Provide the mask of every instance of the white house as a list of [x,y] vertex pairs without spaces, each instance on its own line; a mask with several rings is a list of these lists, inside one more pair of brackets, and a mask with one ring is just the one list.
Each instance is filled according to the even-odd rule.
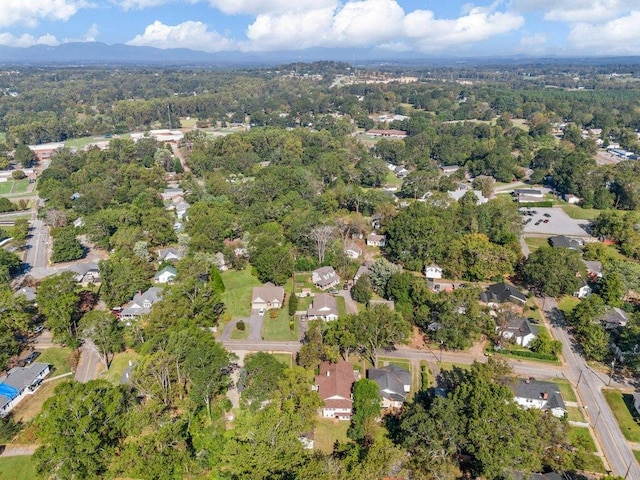
[[424,273],[426,278],[429,279],[442,279],[443,277],[443,269],[437,265],[435,264],[431,264],[426,266],[425,265],[425,269]]
[[514,388],[514,401],[523,408],[534,408],[549,411],[556,417],[561,418],[567,413],[567,409],[557,385],[555,383],[530,379],[520,379]]
[[340,278],[335,271],[332,266],[325,266],[317,269],[312,272],[312,281],[316,287],[322,290],[326,290],[335,286],[340,283]]
[[170,265],[167,265],[155,274],[154,279],[154,283],[169,283],[173,281],[177,276],[177,272],[176,268]]
[[521,317],[514,317],[503,327],[497,327],[498,333],[505,339],[513,340],[516,344],[527,348],[531,342],[537,338],[538,332],[537,326],[530,324],[532,323],[528,319]]
[[579,204],[581,201],[580,197],[577,196],[572,194],[564,194],[563,196],[565,201],[570,204]]
[[573,293],[573,296],[582,299],[582,298],[586,298],[588,296],[592,293],[592,289],[587,283],[583,281],[581,286]]
[[362,248],[355,243],[351,242],[346,245],[344,249],[344,253],[351,259],[355,259],[359,258],[362,254]]
[[7,377],[0,383],[0,417],[4,417],[26,396],[34,393],[39,387],[42,381],[50,373],[50,365],[45,363],[35,362],[30,365],[23,367],[15,367],[9,370]]
[[332,295],[325,293],[321,293],[316,295],[307,311],[307,320],[311,320],[320,319],[324,321],[332,321],[338,319],[337,299]]
[[152,287],[144,292],[139,292],[133,297],[132,301],[126,304],[120,312],[119,317],[125,320],[132,319],[150,312],[152,305],[161,299],[163,289],[160,287]]
[[372,233],[367,237],[366,242],[368,247],[369,246],[382,247],[386,246],[386,237],[387,236],[378,234]]

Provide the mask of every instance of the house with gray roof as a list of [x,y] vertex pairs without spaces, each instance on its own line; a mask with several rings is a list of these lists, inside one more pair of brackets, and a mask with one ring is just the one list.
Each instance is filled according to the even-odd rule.
[[523,408],[534,408],[551,412],[556,417],[561,418],[567,413],[567,409],[557,385],[553,382],[539,381],[532,379],[519,379],[514,388],[514,401]]
[[70,267],[68,270],[74,273],[74,278],[76,282],[84,286],[91,284],[101,283],[101,278],[99,266],[95,263],[80,263]]
[[14,293],[14,296],[19,297],[17,296],[22,296],[27,302],[32,303],[30,302],[35,302],[37,297],[36,292],[36,291],[33,287],[27,286],[21,288]]
[[157,251],[157,255],[159,263],[171,261],[175,261],[179,260],[184,256],[180,252],[178,248],[174,247],[170,247],[162,249]]
[[595,282],[599,279],[603,277],[603,264],[599,261],[586,260],[582,260],[587,269],[588,276],[590,281]]
[[601,324],[608,330],[613,330],[620,327],[625,327],[628,322],[628,317],[626,313],[622,309],[615,307],[610,307],[605,310],[604,315],[600,319]]
[[548,240],[551,246],[555,248],[566,248],[578,251],[582,245],[580,241],[567,237],[563,235],[551,237]]
[[15,367],[10,370],[5,379],[0,382],[0,417],[4,417],[26,396],[32,394],[38,389],[44,378],[48,375],[52,367],[48,364],[40,362],[35,362],[25,367]]
[[503,282],[491,285],[481,294],[480,299],[489,305],[510,302],[518,304],[522,304],[526,303],[527,297],[516,289],[516,288]]
[[312,303],[308,309],[306,319],[311,320],[320,319],[324,321],[332,321],[338,319],[338,313],[337,300],[333,295],[325,293],[320,293],[314,297]]
[[150,312],[152,306],[162,298],[163,289],[160,287],[152,287],[144,292],[138,292],[129,303],[125,304],[119,315],[121,319],[134,319],[142,315],[147,314]]
[[325,266],[317,269],[312,272],[312,281],[316,287],[322,290],[326,290],[332,288],[340,283],[340,278],[335,271],[332,266]]
[[498,332],[503,338],[514,341],[518,345],[525,347],[528,347],[531,342],[537,338],[538,334],[538,327],[532,324],[530,320],[526,318],[516,316],[508,321],[504,327],[497,327]]
[[411,390],[411,373],[395,364],[391,364],[382,368],[370,368],[367,373],[368,378],[376,383],[379,389],[379,393],[382,398],[383,408],[401,408]]
[[156,273],[154,276],[154,283],[170,283],[176,278],[177,274],[177,269],[171,265],[167,265]]
[[261,286],[253,288],[252,299],[251,305],[253,310],[260,310],[277,309],[282,308],[284,300],[284,288],[280,286],[276,286],[271,283],[267,283]]

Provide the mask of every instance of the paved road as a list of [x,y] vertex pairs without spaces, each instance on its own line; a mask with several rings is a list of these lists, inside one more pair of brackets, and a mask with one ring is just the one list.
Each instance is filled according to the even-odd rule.
[[590,369],[584,359],[579,353],[579,347],[568,334],[563,316],[554,298],[544,298],[543,309],[550,322],[551,331],[554,337],[562,342],[564,355],[566,363],[564,370],[566,377],[576,387],[580,399],[585,408],[589,420],[609,464],[610,469],[614,474],[631,479],[640,479],[640,466],[636,461],[629,445],[623,435],[612,412],[609,407],[601,391],[602,386],[609,383],[609,377],[605,374],[595,372]]
[[97,378],[101,364],[101,360],[97,352],[96,346],[90,340],[86,340],[80,348],[81,352],[79,362],[74,377],[76,381],[84,383]]
[[357,314],[358,312],[357,303],[352,299],[351,295],[350,290],[346,290],[342,289],[337,295],[343,297],[345,300],[346,314]]

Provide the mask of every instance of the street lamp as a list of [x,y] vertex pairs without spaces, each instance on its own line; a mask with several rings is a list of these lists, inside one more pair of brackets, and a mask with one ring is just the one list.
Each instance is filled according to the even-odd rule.
[[611,383],[612,378],[614,371],[615,365],[615,361],[616,359],[614,358],[611,363],[611,369],[608,382],[608,387]]
[[444,340],[441,340],[440,343],[440,363],[442,363],[442,356]]

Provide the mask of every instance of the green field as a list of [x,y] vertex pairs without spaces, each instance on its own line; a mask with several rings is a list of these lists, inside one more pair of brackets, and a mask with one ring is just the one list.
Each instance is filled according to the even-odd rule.
[[101,372],[100,377],[105,379],[116,385],[120,385],[120,380],[125,369],[129,366],[129,362],[135,363],[140,358],[139,354],[133,351],[125,351],[116,355],[112,362],[109,370]]
[[633,395],[624,393],[617,390],[609,389],[604,389],[603,393],[615,417],[622,432],[626,439],[632,442],[640,443],[640,427],[636,422],[634,418],[635,413],[633,403]]
[[251,266],[247,266],[244,270],[240,271],[229,270],[221,273],[221,276],[225,285],[225,292],[221,295],[226,307],[226,311],[233,319],[241,317],[248,317],[251,312],[251,300],[253,287],[262,285],[261,283],[252,273]]
[[574,307],[580,303],[580,301],[578,298],[571,296],[565,296],[558,301],[558,305],[561,311],[566,315],[573,310]]
[[593,220],[597,218],[601,212],[601,210],[595,209],[588,209],[582,208],[578,206],[570,204],[565,204],[560,208],[569,216],[574,219],[583,220]]
[[543,246],[548,246],[548,239],[543,237],[525,237],[525,242],[529,248],[531,252],[532,252],[539,248]]
[[39,362],[48,363],[54,365],[54,372],[50,375],[55,376],[71,372],[68,361],[68,358],[72,351],[66,347],[53,347],[43,350],[41,356],[36,360]]
[[31,480],[37,477],[34,464],[33,464],[31,456],[18,456],[14,457],[4,457],[0,458],[0,478],[4,480]]
[[278,310],[278,316],[274,319],[270,317],[270,311],[265,312],[262,334],[263,340],[282,341],[294,341],[298,339],[298,322],[294,320],[294,327],[293,332],[290,328],[290,318],[288,314],[288,310],[286,307]]
[[345,421],[339,421],[332,419],[320,419],[317,422],[314,432],[314,449],[319,450],[326,454],[333,452],[333,447],[336,441],[344,442],[348,442],[347,431],[351,422]]
[[570,421],[577,422],[585,422],[585,419],[581,409],[578,407],[567,407],[568,413],[568,418],[566,418]]
[[0,196],[5,195],[25,193],[27,189],[29,184],[29,179],[15,180],[9,179],[5,182],[0,182]]
[[288,368],[292,368],[293,364],[293,355],[290,353],[273,353],[272,355],[281,363],[282,363],[288,367]]
[[569,402],[577,402],[577,398],[574,390],[570,382],[566,379],[554,378],[553,381],[558,387],[562,396],[563,400]]
[[633,450],[634,457],[635,457],[637,462],[640,464],[640,451],[636,450]]

